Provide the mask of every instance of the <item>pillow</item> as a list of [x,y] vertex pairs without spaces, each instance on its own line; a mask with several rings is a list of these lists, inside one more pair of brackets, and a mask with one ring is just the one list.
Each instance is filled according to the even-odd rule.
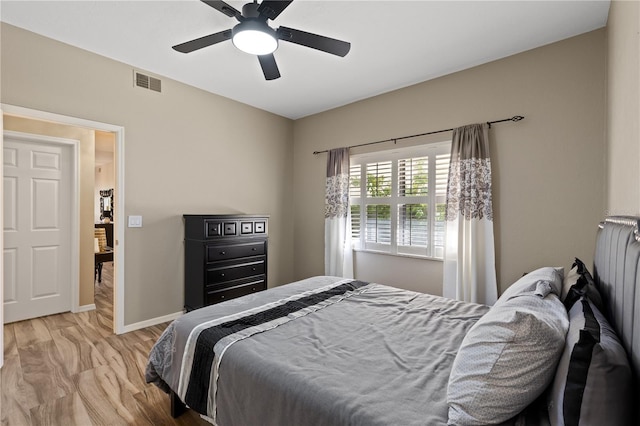
[[538,283],[543,282],[547,282],[551,285],[553,294],[560,295],[564,273],[564,268],[544,267],[533,271],[525,275],[519,279],[504,291],[496,303],[496,305],[500,304],[519,294],[534,291],[537,287]]
[[514,417],[537,398],[552,382],[557,363],[563,351],[568,324],[567,311],[553,290],[554,285],[548,280],[538,280],[534,290],[520,293],[493,306],[467,333],[454,360],[447,390],[449,425],[483,425],[504,422]]
[[576,262],[574,262],[568,274],[565,275],[562,286],[561,299],[564,302],[566,299],[567,295],[572,287],[577,284],[578,280],[581,276],[578,272],[578,266],[577,261],[580,260],[576,258]]
[[567,310],[570,310],[575,302],[579,300],[585,294],[597,308],[602,312],[603,306],[602,298],[592,276],[584,264],[580,259],[575,258],[572,268],[563,283],[562,289],[563,301]]
[[588,297],[582,296],[573,306],[569,313],[570,325],[565,347],[551,389],[549,404],[549,417],[553,425],[622,425],[631,424],[632,414],[631,402],[632,388],[632,374],[626,353],[614,331],[600,311]]

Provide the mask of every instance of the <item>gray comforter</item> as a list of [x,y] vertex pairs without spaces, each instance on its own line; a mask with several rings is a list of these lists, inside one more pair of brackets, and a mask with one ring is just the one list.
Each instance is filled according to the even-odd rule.
[[[191,407],[205,415],[218,425],[427,425],[447,424],[446,390],[450,370],[458,348],[466,332],[489,308],[483,305],[471,304],[364,282],[341,291],[351,281],[333,277],[316,277],[191,312],[172,322],[151,351],[146,378],[165,390],[172,389]],[[291,304],[312,299],[310,304],[286,310]],[[255,318],[274,311],[281,313],[263,321]],[[320,301],[316,297],[337,290]]]

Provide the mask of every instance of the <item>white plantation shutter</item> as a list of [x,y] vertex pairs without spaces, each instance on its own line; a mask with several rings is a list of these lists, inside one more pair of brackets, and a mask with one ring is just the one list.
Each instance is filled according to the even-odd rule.
[[436,172],[436,196],[441,196],[446,197],[447,185],[449,168],[450,156],[450,152],[445,154],[440,154],[435,156]]
[[[399,188],[399,196],[413,196],[428,195],[428,176],[429,164],[428,157],[423,157],[411,158],[398,160]],[[445,191],[446,189],[446,182],[445,184]]]
[[435,156],[435,162],[436,166],[435,175],[435,209],[433,225],[434,226],[433,251],[434,257],[442,258],[444,254],[446,221],[445,219],[446,203],[446,195],[450,157],[450,153],[440,154]]
[[392,175],[392,161],[385,161],[383,162],[370,163],[366,165],[366,194],[368,198],[379,197],[388,197],[391,195]]
[[444,214],[449,158],[450,143],[398,149],[391,151],[352,156],[350,172],[350,193],[353,245],[356,249],[379,251],[395,254],[442,258],[444,242]]
[[426,251],[429,241],[429,201],[428,197],[429,191],[429,156],[407,158],[398,160],[398,227],[397,242],[398,246],[415,247],[423,247]]
[[361,165],[350,165],[350,182],[349,191],[350,203],[351,223],[352,239],[359,244],[361,228],[361,206],[360,202],[361,198]]
[[392,243],[392,229],[391,206],[389,202],[392,192],[392,161],[381,161],[381,162],[366,163],[366,181],[364,182],[366,191],[365,210],[366,214],[365,235],[365,243],[388,245]]
[[367,243],[391,244],[391,231],[390,208],[389,204],[385,205],[368,204],[366,207],[366,228],[365,239]]
[[398,233],[397,244],[400,246],[414,246],[427,247],[429,240],[428,204],[400,204],[398,207]]

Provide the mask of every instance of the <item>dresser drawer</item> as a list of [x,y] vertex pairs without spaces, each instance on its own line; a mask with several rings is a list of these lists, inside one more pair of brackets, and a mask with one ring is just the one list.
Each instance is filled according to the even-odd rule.
[[218,303],[255,292],[261,291],[266,289],[266,282],[263,278],[252,282],[228,288],[207,292],[205,301],[207,305]]
[[253,242],[229,245],[207,245],[206,250],[206,261],[209,262],[242,257],[264,255],[266,251],[265,248],[265,241],[258,242]]
[[208,267],[206,274],[206,284],[211,284],[223,282],[256,275],[261,275],[265,274],[266,268],[266,258],[263,256],[259,256],[251,259],[244,259],[233,262],[218,263],[215,267]]

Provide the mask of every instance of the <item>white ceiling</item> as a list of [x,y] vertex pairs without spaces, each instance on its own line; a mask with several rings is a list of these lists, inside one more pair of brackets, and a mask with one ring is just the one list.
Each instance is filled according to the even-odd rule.
[[[343,58],[282,41],[275,55],[282,77],[271,82],[264,79],[256,57],[240,52],[228,41],[188,54],[176,53],[170,46],[205,35],[231,28],[238,22],[197,0],[159,1],[15,1],[1,0],[0,15],[2,21],[128,64],[151,73],[168,77],[285,117],[295,119],[501,58],[605,26],[610,1],[593,1],[326,1],[296,0],[270,25],[275,28],[281,25],[348,41],[352,44],[350,53]],[[246,1],[229,0],[229,4],[239,10]]]

